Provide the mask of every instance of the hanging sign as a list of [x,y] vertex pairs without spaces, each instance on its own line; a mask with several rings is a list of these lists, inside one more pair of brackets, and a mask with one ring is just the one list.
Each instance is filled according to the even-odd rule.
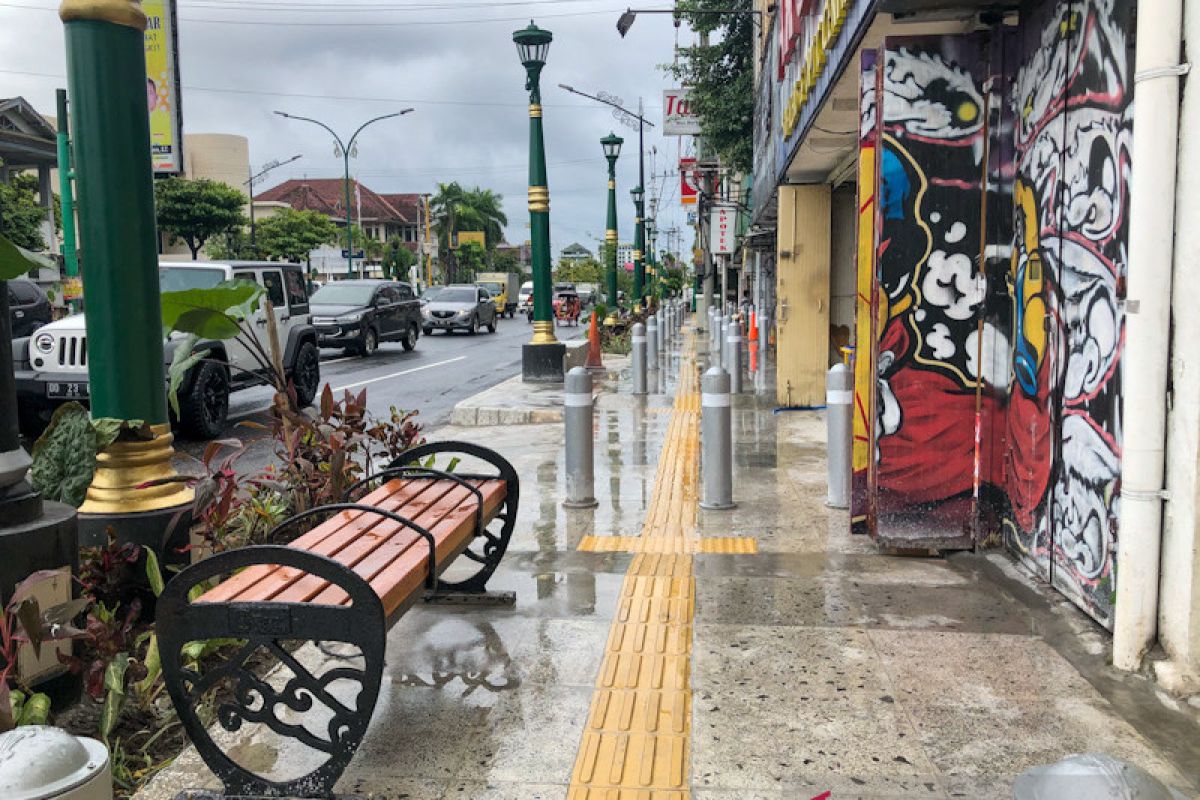
[[736,223],[736,206],[725,204],[718,204],[713,206],[710,215],[710,252],[715,255],[728,255],[734,252],[735,227]]
[[696,158],[681,158],[679,164],[681,182],[680,189],[681,204],[687,206],[696,204],[699,190],[699,175],[696,169]]
[[664,112],[663,127],[662,131],[664,135],[700,135],[700,122],[698,117],[694,115],[689,98],[690,89],[670,89],[664,90],[663,103]]
[[147,18],[144,41],[147,80],[146,91],[150,128],[153,171],[157,174],[177,174],[183,171],[179,77],[178,73],[177,38],[175,27],[175,0],[144,0],[142,7]]

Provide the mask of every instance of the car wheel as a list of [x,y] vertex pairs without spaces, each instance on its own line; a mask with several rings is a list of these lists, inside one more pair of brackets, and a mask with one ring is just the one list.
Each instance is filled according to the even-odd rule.
[[373,327],[368,326],[363,333],[357,348],[359,355],[366,357],[371,355],[378,349],[378,335]]
[[470,335],[477,335],[479,330],[479,322],[478,317],[473,317],[470,324],[468,331]]
[[409,326],[404,337],[401,340],[402,346],[405,351],[411,351],[415,349],[418,338],[418,329],[415,324]]
[[297,400],[301,408],[310,405],[315,397],[320,386],[320,372],[319,353],[316,347],[309,341],[301,345],[293,364],[291,378],[296,391]]
[[184,433],[193,438],[205,440],[215,439],[221,434],[228,414],[230,389],[227,371],[223,364],[205,361],[197,366],[190,393],[186,396],[179,398],[179,423]]
[[491,319],[487,326],[488,333],[493,334],[497,331],[497,315],[494,314]]

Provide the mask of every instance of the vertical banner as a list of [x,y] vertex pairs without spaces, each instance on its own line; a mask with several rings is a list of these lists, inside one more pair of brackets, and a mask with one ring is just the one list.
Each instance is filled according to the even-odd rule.
[[689,99],[689,90],[685,88],[664,90],[663,101],[664,113],[662,135],[700,135],[701,131],[699,118],[693,112]]
[[679,163],[680,179],[680,193],[681,205],[696,205],[698,196],[698,175],[696,171],[696,158],[681,158]]
[[718,204],[713,206],[710,215],[710,252],[714,255],[728,255],[734,252],[735,227],[736,223],[736,207],[728,204]]
[[869,468],[874,445],[874,411],[876,327],[875,322],[875,257],[876,87],[875,67],[877,51],[865,50],[861,53],[860,76],[860,136],[858,158],[856,260],[857,266],[855,329],[853,439],[851,497],[851,533],[868,533],[868,504]]
[[142,6],[147,18],[147,26],[144,34],[147,81],[146,92],[150,126],[152,168],[155,174],[177,174],[183,171],[180,98],[174,0],[143,0]]

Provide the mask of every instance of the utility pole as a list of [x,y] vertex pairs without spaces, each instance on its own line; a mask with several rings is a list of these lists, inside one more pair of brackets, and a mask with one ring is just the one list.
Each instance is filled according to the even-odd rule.
[[264,165],[262,170],[255,175],[251,167],[249,179],[243,185],[248,185],[250,214],[250,241],[253,249],[256,245],[256,223],[254,197],[254,185],[257,180],[278,167],[295,161],[301,158],[301,153],[283,161],[273,160]]

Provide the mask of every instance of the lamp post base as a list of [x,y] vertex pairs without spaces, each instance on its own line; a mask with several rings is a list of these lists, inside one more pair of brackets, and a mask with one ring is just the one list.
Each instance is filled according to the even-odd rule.
[[559,342],[552,343],[525,343],[522,349],[522,378],[524,382],[543,383],[563,383],[565,379],[564,370],[564,359],[566,352],[566,345]]

